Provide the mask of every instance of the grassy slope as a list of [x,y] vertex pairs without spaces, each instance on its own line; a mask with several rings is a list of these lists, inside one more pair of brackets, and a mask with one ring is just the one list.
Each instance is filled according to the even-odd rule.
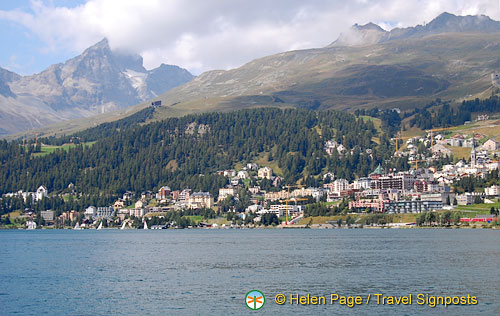
[[[462,217],[468,217],[472,218],[477,215],[486,214],[490,214],[490,209],[492,206],[496,208],[500,208],[500,202],[490,204],[478,204],[463,206],[457,206],[453,212],[460,212]],[[342,219],[345,225],[345,221],[348,215],[337,215],[335,216],[327,216],[307,217],[302,219],[298,224],[301,225],[307,225],[311,220],[311,224],[324,224],[330,222],[334,222],[336,223],[338,219]],[[387,214],[393,218],[393,223],[409,223],[416,222],[416,218],[419,214],[407,213],[403,214]],[[373,214],[350,214],[351,217],[357,220],[371,215]],[[443,210],[439,210],[438,213],[446,212]]]
[[[312,218],[311,224],[324,224],[328,222],[334,222],[336,223],[338,219],[342,219],[345,223],[347,216],[357,219],[361,219],[368,216],[372,216],[374,214],[351,214],[347,215],[326,216],[308,217],[304,218],[298,223],[301,225],[307,225]],[[406,223],[415,222],[417,214],[392,214],[394,223]]]
[[[41,148],[41,152],[35,153],[32,154],[33,157],[37,157],[44,156],[53,152],[58,149],[69,150],[69,149],[78,146],[74,144],[65,144],[60,146],[46,145],[42,145]],[[92,146],[95,142],[96,141],[92,142],[83,143],[84,146]]]
[[258,163],[259,168],[267,166],[268,167],[272,169],[274,174],[279,176],[283,176],[283,171],[279,168],[277,160],[269,161],[268,158],[269,153],[268,152],[264,152],[259,155],[259,157],[254,161],[257,165]]
[[468,213],[473,213],[472,218],[476,214],[490,214],[490,210],[492,206],[496,209],[500,208],[500,202],[495,202],[497,203],[486,204],[488,203],[482,204],[462,205],[460,205],[456,206],[456,209],[462,211],[468,211]]
[[[244,108],[267,106],[289,107],[294,105],[305,106],[314,99],[320,101],[322,109],[327,108],[348,109],[372,107],[387,108],[398,107],[403,110],[421,106],[438,97],[459,102],[466,98],[486,96],[491,92],[491,71],[500,68],[500,46],[491,44],[499,41],[500,34],[448,34],[431,36],[424,38],[389,42],[373,46],[324,48],[281,53],[252,61],[242,67],[228,71],[215,71],[203,74],[197,78],[158,97],[165,106],[156,111],[155,120],[209,111],[229,111]],[[108,121],[112,121],[129,115],[149,105],[148,101],[133,107],[91,118],[60,123],[42,130],[29,132],[30,137],[42,131],[44,136],[68,134]],[[440,90],[444,82],[449,82],[448,89]]]

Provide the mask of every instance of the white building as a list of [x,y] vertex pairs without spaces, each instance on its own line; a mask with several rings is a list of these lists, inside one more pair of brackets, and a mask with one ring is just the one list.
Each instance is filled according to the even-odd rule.
[[325,173],[323,176],[323,179],[326,180],[326,178],[329,178],[331,182],[332,181],[335,179],[335,174],[332,172],[327,172],[329,173]]
[[193,209],[202,208],[212,208],[214,205],[213,196],[208,192],[198,192],[191,194],[188,200],[188,207]]
[[253,204],[253,205],[248,206],[245,211],[248,212],[253,213],[257,212],[262,209],[262,206],[257,204]]
[[288,216],[293,217],[293,216],[297,216],[303,213],[304,211],[304,206],[300,205],[284,205],[278,204],[280,205],[271,205],[270,209],[263,209],[257,212],[259,214],[263,214],[268,213],[275,214],[279,217],[283,217],[286,216],[288,209]]
[[90,206],[85,210],[84,215],[87,220],[93,219],[97,214],[97,208],[94,206]]
[[499,169],[500,167],[500,162],[496,161],[492,161],[494,162],[491,162],[487,164],[486,165],[486,166],[490,171]]
[[144,200],[139,200],[135,203],[134,207],[135,205],[135,208],[142,208],[146,206],[146,204]]
[[461,195],[456,195],[457,204],[460,205],[468,205],[473,204],[476,196],[470,193],[466,193]]
[[41,217],[46,221],[53,221],[54,219],[54,211],[48,210],[46,211],[41,211]]
[[178,197],[178,201],[182,201],[187,202],[192,191],[191,189],[183,189],[185,190],[181,191]]
[[491,138],[485,142],[482,146],[482,149],[490,151],[496,151],[498,148],[499,150],[499,145],[497,141],[495,139]]
[[254,186],[256,187],[251,187],[248,189],[250,193],[252,193],[254,195],[258,194],[260,191],[260,186]]
[[371,187],[371,179],[369,178],[360,178],[356,180],[355,180],[353,184],[353,188],[359,190],[370,189]]
[[273,170],[271,168],[267,167],[263,167],[258,170],[258,177],[261,178],[271,179],[273,174]]
[[303,188],[297,189],[291,192],[291,196],[292,198],[296,197],[300,197],[311,196],[315,199],[319,201],[319,200],[325,193],[325,191],[321,189],[317,188],[310,187],[308,188]]
[[35,200],[38,201],[39,201],[48,196],[48,192],[46,188],[43,185],[39,187],[36,192],[36,196]]
[[115,212],[115,209],[112,207],[98,207],[97,210],[96,214],[96,218],[108,218],[113,216]]
[[139,217],[143,217],[147,212],[147,210],[143,208],[132,208],[134,209],[129,209],[129,214],[130,216]]
[[228,170],[225,170],[223,173],[224,176],[229,177],[235,177],[236,175],[236,171],[232,169]]
[[255,163],[247,163],[246,167],[248,171],[249,170],[258,170],[258,165]]
[[241,170],[243,171],[239,171],[237,174],[237,177],[240,179],[248,179],[249,177],[249,175],[247,171]]
[[488,188],[485,188],[485,194],[488,196],[499,196],[500,194],[500,186],[494,185]]
[[235,197],[237,193],[237,189],[233,187],[230,187],[226,188],[220,188],[219,190],[218,201],[221,201],[225,199],[229,196],[231,196]]
[[338,193],[339,193],[348,189],[349,185],[349,182],[345,179],[338,179],[333,182],[333,192]]
[[335,140],[330,140],[326,142],[324,148],[328,155],[332,155],[334,150],[335,150],[338,144],[337,143]]

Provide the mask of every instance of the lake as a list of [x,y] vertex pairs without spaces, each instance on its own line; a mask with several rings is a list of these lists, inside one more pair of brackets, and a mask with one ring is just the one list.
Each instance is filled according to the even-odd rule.
[[[91,230],[76,231],[70,230],[0,231],[0,315],[352,315],[500,315],[500,231],[480,229],[336,229],[324,230],[260,229],[230,230]],[[478,305],[432,307],[416,304],[416,295],[420,293],[435,296],[477,296]],[[277,293],[284,293],[289,301],[290,294],[325,296],[329,299],[327,305],[279,305],[273,300]],[[371,303],[350,308],[336,303],[329,305],[331,293],[364,297],[372,295]],[[373,297],[376,293],[395,296],[413,294],[413,305],[377,305]],[[254,288],[265,294],[265,305],[255,312],[245,306],[245,295]]]

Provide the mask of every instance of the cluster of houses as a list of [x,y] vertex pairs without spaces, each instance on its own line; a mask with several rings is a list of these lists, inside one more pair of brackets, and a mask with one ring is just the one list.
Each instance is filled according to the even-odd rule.
[[[485,201],[500,196],[500,186],[492,186],[479,193],[456,194],[450,187],[456,181],[464,177],[471,176],[483,177],[492,170],[499,169],[499,162],[489,158],[491,153],[498,149],[498,143],[492,140],[484,143],[483,148],[487,154],[477,152],[473,141],[471,151],[470,164],[460,160],[457,164],[444,165],[440,171],[435,168],[417,168],[407,171],[384,170],[380,165],[368,175],[352,181],[337,178],[330,172],[324,174],[325,184],[321,187],[281,187],[282,178],[275,176],[271,167],[260,167],[254,163],[248,163],[239,171],[233,169],[218,171],[218,174],[228,177],[228,185],[218,190],[217,200],[210,192],[194,192],[190,189],[174,190],[167,186],[160,187],[157,192],[144,191],[136,201],[133,192],[125,192],[122,197],[109,206],[89,206],[82,215],[90,222],[117,216],[122,220],[129,216],[140,217],[168,212],[174,210],[212,208],[231,196],[238,200],[238,191],[243,187],[251,194],[250,204],[245,213],[253,213],[259,216],[269,213],[282,217],[288,215],[291,219],[301,217],[304,212],[304,206],[294,203],[305,198],[317,201],[324,200],[331,202],[347,199],[350,211],[361,212],[416,213],[447,208],[455,204],[466,205],[475,203],[478,197]],[[6,196],[16,196],[36,202],[49,195],[45,186],[40,186],[36,192],[25,192],[7,193]],[[248,181],[243,181],[252,178],[271,180],[275,188],[271,191],[262,190],[260,186],[250,186]],[[61,214],[62,221],[74,221],[80,214],[74,211]],[[344,151],[337,142],[329,141],[326,146],[328,150]],[[54,211],[45,211],[40,215],[47,221],[54,221]],[[238,214],[244,218],[246,214]]]
[[23,198],[23,199],[25,203],[29,200],[32,202],[37,202],[42,200],[43,198],[48,196],[48,191],[46,187],[42,185],[38,188],[36,192],[25,192],[21,190],[13,193],[7,193],[3,195],[6,197],[16,197]]
[[[129,192],[124,193],[121,199],[116,200],[112,206],[102,207],[89,206],[84,213],[85,219],[90,220],[107,219],[117,215],[123,221],[127,216],[142,217],[150,213],[160,214],[169,211],[183,209],[194,209],[213,208],[215,205],[213,195],[208,192],[193,192],[191,189],[177,190],[172,191],[168,186],[162,186],[155,195],[150,191],[142,193],[140,199],[135,202],[131,207],[126,207],[126,203],[132,199],[133,194]],[[154,199],[158,206],[152,206],[148,203]]]
[[[479,163],[473,149],[470,165],[460,161],[456,164],[446,165],[439,171],[434,168],[420,168],[413,170],[401,172],[392,171],[386,172],[380,165],[371,173],[367,177],[359,178],[351,182],[345,179],[336,179],[334,174],[330,172],[323,177],[332,180],[321,187],[297,187],[292,190],[288,187],[277,191],[266,192],[257,186],[247,188],[251,195],[251,205],[246,209],[246,213],[255,213],[259,215],[271,213],[281,216],[289,215],[291,218],[301,216],[304,211],[304,206],[293,203],[305,197],[311,198],[316,201],[323,199],[329,202],[338,201],[346,198],[350,200],[349,207],[352,211],[362,211],[396,213],[416,213],[452,207],[453,204],[466,205],[475,203],[477,196],[482,199],[498,197],[500,193],[500,186],[493,186],[480,193],[456,194],[450,187],[453,182],[463,177],[471,175],[478,176],[484,176],[489,170],[498,169],[498,163],[489,163],[485,165]],[[140,200],[136,202],[134,208],[123,208],[119,199],[115,204],[114,208],[118,215],[126,215],[143,216],[149,213],[159,213],[175,209],[198,208],[210,208],[231,196],[238,199],[238,191],[241,187],[240,179],[250,179],[249,170],[257,171],[257,178],[274,180],[280,177],[275,177],[270,167],[259,168],[254,164],[248,164],[242,171],[230,170],[220,171],[220,174],[228,177],[231,184],[218,190],[217,203],[209,192],[192,192],[189,188],[181,191],[173,191],[168,187],[161,187],[155,195],[156,201],[165,206],[147,206],[147,199],[154,196],[151,192],[142,194]],[[98,211],[91,214],[95,218],[100,216]],[[128,198],[124,195],[123,199]]]
[[[459,146],[471,147],[470,163],[459,160],[456,164],[445,164],[440,171],[435,168],[416,168],[410,172],[383,173],[381,169],[375,171],[366,178],[359,179],[348,185],[352,190],[349,194],[354,193],[355,199],[349,203],[349,208],[359,210],[368,210],[380,212],[411,212],[415,213],[419,212],[445,208],[450,204],[466,205],[473,204],[479,198],[487,202],[492,201],[487,198],[497,198],[500,194],[500,187],[495,185],[489,188],[485,188],[484,192],[467,192],[463,194],[456,194],[449,188],[453,183],[465,177],[483,177],[493,170],[498,170],[500,166],[499,160],[493,159],[499,147],[497,141],[491,138],[476,150],[474,138],[481,138],[476,133],[472,139],[466,140],[456,135],[448,140],[436,137],[437,144],[432,147],[434,155],[426,160],[431,161],[443,154],[452,152],[442,144],[462,139]],[[410,160],[415,159],[415,149],[414,142],[430,142],[424,138],[412,138],[407,142],[408,146],[406,152],[401,153],[410,156]],[[336,179],[331,187],[335,188],[347,186],[345,180],[335,185]]]

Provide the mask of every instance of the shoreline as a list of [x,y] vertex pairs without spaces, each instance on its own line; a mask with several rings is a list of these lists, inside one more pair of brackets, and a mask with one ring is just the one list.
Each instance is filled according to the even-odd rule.
[[[332,227],[328,224],[315,224],[308,227],[307,225],[272,226],[260,227],[224,227],[210,228],[202,227],[180,228],[154,229],[147,229],[148,231],[179,230],[232,230],[265,229],[273,230],[276,229],[322,229],[337,230],[378,229],[447,229],[451,230],[462,229],[485,229],[498,230],[500,227],[495,226],[491,227],[487,226],[417,226],[374,226],[352,227]],[[28,229],[16,227],[0,227],[0,231],[15,230],[31,231],[50,230],[75,230],[71,227],[61,228],[47,227],[32,229]],[[114,228],[106,228],[100,229],[105,231],[114,230],[123,230],[118,227]],[[93,228],[84,228],[80,230],[91,231],[96,231],[99,229]],[[132,228],[128,229],[124,229],[127,231],[134,230],[143,230],[145,229]]]

